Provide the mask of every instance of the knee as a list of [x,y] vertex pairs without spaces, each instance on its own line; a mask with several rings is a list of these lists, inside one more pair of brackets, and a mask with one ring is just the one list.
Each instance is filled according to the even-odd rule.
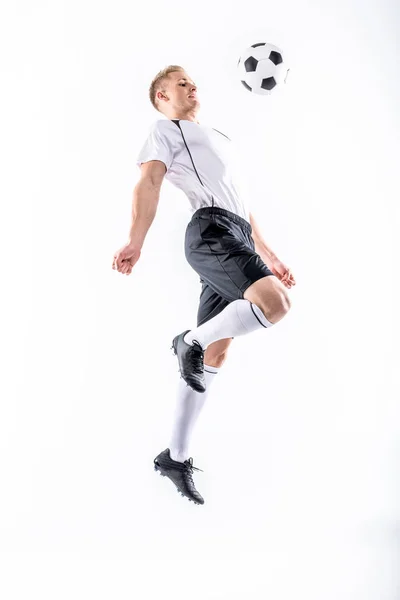
[[263,307],[260,307],[264,314],[267,319],[273,322],[276,322],[283,318],[289,311],[292,304],[289,295],[285,289],[278,290],[271,296],[269,296],[267,302],[263,303]]
[[281,310],[286,314],[290,309],[292,305],[291,299],[287,291],[286,290],[282,290],[281,295]]

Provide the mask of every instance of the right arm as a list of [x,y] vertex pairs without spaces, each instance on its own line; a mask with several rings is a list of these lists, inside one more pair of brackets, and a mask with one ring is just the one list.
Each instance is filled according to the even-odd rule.
[[163,179],[166,172],[166,166],[162,161],[156,160],[152,160],[141,165],[141,178],[134,188],[132,208],[132,221],[129,236],[129,244],[142,247],[148,231],[154,219],[156,213]]
[[132,222],[129,234],[128,243],[114,254],[112,268],[124,274],[129,275],[140,256],[145,237],[154,219],[156,212],[159,199],[161,185],[166,171],[166,166],[162,161],[154,160],[142,164],[141,169],[141,177],[134,189],[133,195],[132,216]]

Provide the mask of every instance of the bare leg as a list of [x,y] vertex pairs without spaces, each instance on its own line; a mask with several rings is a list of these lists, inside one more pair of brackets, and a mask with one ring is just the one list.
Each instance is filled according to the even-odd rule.
[[284,286],[276,276],[267,276],[260,279],[247,288],[244,294],[244,298],[259,307],[268,321],[274,324],[281,320],[286,314],[290,308],[291,304],[289,294]]

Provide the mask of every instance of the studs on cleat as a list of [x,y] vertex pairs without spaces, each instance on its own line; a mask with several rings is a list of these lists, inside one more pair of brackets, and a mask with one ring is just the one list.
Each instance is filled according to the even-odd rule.
[[[189,501],[194,503],[195,504],[200,504],[193,499],[186,496],[176,485],[176,491],[184,498],[186,497]],[[168,476],[164,473],[162,471],[159,465],[158,464],[154,464],[154,471],[159,472],[160,476],[165,477],[167,477]]]
[[159,473],[160,476],[165,477],[166,475],[160,470],[159,466],[155,465],[154,467],[154,471]]

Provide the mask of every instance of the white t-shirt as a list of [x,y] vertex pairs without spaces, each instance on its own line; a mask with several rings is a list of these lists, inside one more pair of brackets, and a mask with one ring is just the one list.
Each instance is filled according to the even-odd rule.
[[227,136],[209,126],[186,120],[179,120],[184,139],[180,129],[171,119],[160,119],[153,123],[148,136],[138,155],[136,163],[139,167],[142,163],[154,160],[159,160],[165,163],[167,169],[165,178],[185,193],[189,200],[192,213],[203,207],[216,206],[237,214],[249,222],[249,213],[250,207],[248,194],[241,178],[239,161],[232,142]]

